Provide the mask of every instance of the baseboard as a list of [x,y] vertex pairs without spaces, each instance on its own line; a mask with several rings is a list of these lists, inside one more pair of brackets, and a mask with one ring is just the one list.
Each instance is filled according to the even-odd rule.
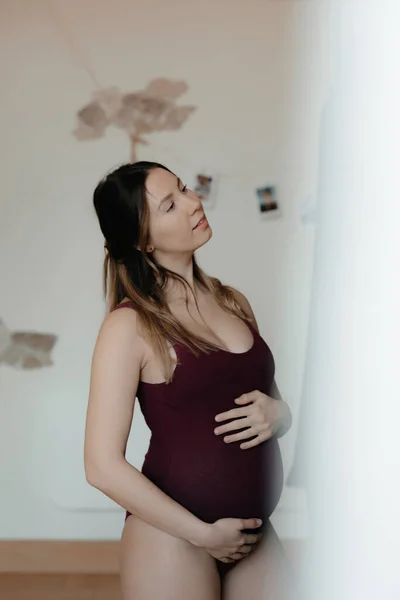
[[[39,573],[44,574],[48,573],[98,574],[107,575],[117,574],[119,569],[118,564],[119,541],[65,541],[43,540],[11,540],[9,541],[0,541],[0,573]],[[296,566],[300,564],[305,544],[304,540],[293,539],[295,540],[281,540],[292,563]]]

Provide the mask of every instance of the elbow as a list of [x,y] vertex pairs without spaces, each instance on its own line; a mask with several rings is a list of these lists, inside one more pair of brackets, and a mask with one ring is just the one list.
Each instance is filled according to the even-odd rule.
[[89,484],[89,485],[98,489],[102,488],[101,487],[101,483],[102,477],[100,473],[100,470],[92,465],[90,466],[85,464],[85,472],[86,480]]
[[114,481],[119,469],[120,462],[114,461],[111,464],[110,462],[99,464],[99,461],[93,462],[89,460],[85,460],[85,474],[87,482],[93,487],[103,492],[110,487],[112,481]]
[[96,461],[91,460],[85,457],[84,463],[84,467],[86,479],[90,486],[101,490],[105,484],[105,480],[107,476],[106,469]]

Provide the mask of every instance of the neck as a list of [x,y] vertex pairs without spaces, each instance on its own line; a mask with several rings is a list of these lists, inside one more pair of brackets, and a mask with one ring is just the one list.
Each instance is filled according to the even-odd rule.
[[[194,281],[193,258],[193,253],[183,258],[181,253],[179,256],[170,255],[166,258],[157,256],[154,257],[160,265],[184,278],[196,294],[198,289],[198,283]],[[193,294],[179,282],[171,278],[168,281],[166,285],[165,292],[168,301],[174,301],[186,298],[186,293],[188,293],[191,300]]]

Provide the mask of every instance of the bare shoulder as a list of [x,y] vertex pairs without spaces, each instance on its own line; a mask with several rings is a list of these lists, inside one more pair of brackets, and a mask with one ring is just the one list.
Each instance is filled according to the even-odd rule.
[[116,357],[122,354],[128,358],[135,356],[135,362],[141,362],[145,352],[145,342],[139,331],[138,318],[137,312],[130,306],[123,306],[109,313],[104,319],[100,327],[96,343],[95,354],[104,353],[108,358],[110,354]]
[[233,294],[236,300],[246,315],[250,318],[258,331],[258,327],[256,319],[250,303],[247,298],[243,293],[236,289],[231,286],[227,286],[228,288]]

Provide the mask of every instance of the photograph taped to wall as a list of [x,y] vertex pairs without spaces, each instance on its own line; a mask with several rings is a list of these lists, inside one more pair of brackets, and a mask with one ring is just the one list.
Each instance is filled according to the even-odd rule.
[[216,201],[217,187],[217,178],[215,174],[211,174],[210,172],[203,171],[196,174],[194,183],[193,190],[200,198],[205,209],[215,206]]
[[264,218],[277,218],[281,216],[280,208],[277,199],[276,186],[265,186],[257,189],[258,203],[259,214]]

